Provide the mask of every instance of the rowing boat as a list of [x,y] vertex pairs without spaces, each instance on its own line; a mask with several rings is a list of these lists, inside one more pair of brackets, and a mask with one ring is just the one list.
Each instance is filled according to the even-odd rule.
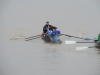
[[100,34],[98,34],[98,38],[96,38],[95,45],[96,48],[100,48]]
[[95,45],[96,48],[100,48],[100,42],[96,42]]
[[45,37],[43,34],[41,37],[44,41],[50,43],[50,42],[57,43],[61,43],[61,40],[59,39],[59,35],[55,34],[55,35],[48,36],[46,33]]
[[97,48],[100,48],[100,43],[97,38],[94,39],[95,43],[95,47]]

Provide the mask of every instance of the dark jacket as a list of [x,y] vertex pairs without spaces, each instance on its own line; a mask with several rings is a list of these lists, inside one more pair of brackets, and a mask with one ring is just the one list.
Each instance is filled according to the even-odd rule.
[[46,33],[47,31],[48,25],[45,25],[43,28],[43,32]]
[[[45,25],[43,28],[43,32],[46,33],[47,31],[48,25]],[[54,27],[52,25],[49,26]],[[51,28],[50,29],[51,31]]]

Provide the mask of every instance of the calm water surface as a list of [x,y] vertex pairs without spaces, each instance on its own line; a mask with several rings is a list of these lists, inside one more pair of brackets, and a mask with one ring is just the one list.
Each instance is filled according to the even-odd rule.
[[64,34],[66,34],[76,36],[86,37],[93,38],[97,37],[98,33],[100,33],[100,28],[99,30],[100,24],[100,11],[99,6],[100,8],[100,2],[96,0],[82,0],[84,1],[78,0],[75,1],[71,0],[28,0],[30,1],[24,0],[1,0],[0,5],[0,75],[100,75],[100,49],[95,48],[91,48],[86,50],[80,51],[76,51],[76,47],[87,46],[94,46],[94,44],[92,43],[81,44],[67,45],[63,42],[66,40],[72,40],[83,41],[78,39],[70,38],[63,36],[60,37],[62,44],[55,44],[45,43],[43,40],[39,39],[41,38],[28,41],[25,41],[24,37],[28,37],[40,34],[42,33],[42,28],[44,25],[46,21],[50,21],[50,24],[57,26],[60,31]]

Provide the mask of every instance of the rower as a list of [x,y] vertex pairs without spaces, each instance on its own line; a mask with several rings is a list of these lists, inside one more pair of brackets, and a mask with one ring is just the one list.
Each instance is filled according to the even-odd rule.
[[98,36],[99,37],[94,39],[95,43],[100,43],[100,34],[99,32]]
[[49,37],[51,41],[53,41],[52,36],[51,38],[52,30],[51,25],[48,25],[46,36],[48,36]]
[[47,20],[46,25],[44,25],[43,29],[43,33],[46,33],[48,28],[48,26],[53,27],[53,26],[49,24],[49,20],[48,22]]
[[48,29],[49,22],[47,21],[45,26],[43,28],[43,33],[46,33],[47,31],[47,27]]
[[61,34],[59,30],[57,30],[57,27],[53,27],[53,32],[52,33],[53,35],[56,34],[58,35]]
[[48,25],[47,32],[47,36],[51,36],[52,32],[52,30],[51,25]]
[[47,34],[47,31],[49,25],[52,30],[52,27],[55,27],[51,25],[50,26],[49,21],[47,21],[45,26],[43,28],[43,34],[41,35],[45,36],[45,34]]
[[58,28],[57,27],[53,27],[52,38],[54,43],[57,43],[59,35],[60,35],[60,31],[56,29]]
[[98,35],[98,41],[100,44],[100,32]]

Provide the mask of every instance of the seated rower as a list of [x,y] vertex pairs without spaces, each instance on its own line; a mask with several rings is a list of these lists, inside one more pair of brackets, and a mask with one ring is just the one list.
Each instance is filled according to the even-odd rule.
[[100,43],[100,32],[98,35],[98,38],[95,38],[94,41],[96,43]]
[[51,25],[48,25],[47,31],[47,35],[50,36],[51,36],[52,32],[52,30]]
[[52,29],[50,24],[47,29],[47,34],[45,35],[49,37],[52,42],[53,40],[51,36],[52,34]]
[[59,34],[57,35],[61,34],[59,30],[57,30],[57,27],[53,27],[53,31],[52,34],[54,35],[55,34]]
[[46,33],[47,31],[47,27],[48,29],[49,22],[47,21],[45,26],[43,28],[43,33]]
[[98,35],[98,41],[100,44],[100,32]]
[[56,29],[58,28],[56,27],[54,27],[52,33],[52,38],[54,43],[57,43],[59,35],[60,35],[60,31]]
[[55,30],[58,28],[57,27],[53,27],[53,28],[49,25],[47,29],[47,34],[50,35],[60,34],[60,31],[59,30]]
[[48,21],[47,21],[45,26],[43,28],[43,34],[41,34],[45,36],[46,33],[47,35],[47,30],[49,25],[50,27],[51,28],[55,26],[50,25]]

